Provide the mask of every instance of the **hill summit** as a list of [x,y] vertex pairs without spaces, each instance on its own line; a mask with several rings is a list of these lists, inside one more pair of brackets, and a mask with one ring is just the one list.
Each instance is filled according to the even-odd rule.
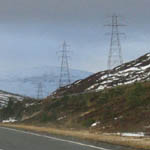
[[67,86],[59,89],[55,92],[52,94],[59,96],[66,94],[72,94],[86,92],[104,90],[102,89],[114,87],[120,85],[124,85],[134,83],[138,81],[145,81],[150,79],[150,53],[148,53],[144,55],[135,60],[125,63],[111,70],[102,71],[92,75],[85,79],[81,80],[79,80],[70,85]]

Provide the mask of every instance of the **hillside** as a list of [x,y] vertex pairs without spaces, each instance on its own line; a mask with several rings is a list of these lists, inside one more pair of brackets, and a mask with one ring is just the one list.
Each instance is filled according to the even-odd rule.
[[43,104],[44,107],[40,114],[32,119],[33,122],[50,122],[54,123],[59,126],[60,125],[67,127],[82,128],[89,128],[98,130],[103,131],[108,131],[113,132],[122,131],[126,132],[127,131],[149,131],[150,129],[150,89],[150,82],[143,83],[137,83],[130,85],[126,85],[109,89],[104,90],[96,93],[92,93],[81,95],[69,97],[66,96],[62,98],[58,99],[52,99],[54,100],[48,99]]
[[102,71],[92,75],[85,79],[76,81],[72,84],[60,89],[53,93],[53,95],[58,96],[60,96],[66,94],[80,93],[82,92],[97,91],[102,90],[106,88],[109,88],[114,87],[120,85],[124,85],[134,83],[138,81],[145,81],[150,79],[150,53],[149,53],[137,59],[119,66],[111,70]]
[[[0,114],[4,114],[8,111],[11,116],[16,119],[20,122],[32,124],[48,126],[51,125],[57,127],[80,129],[87,129],[91,131],[118,132],[150,132],[150,83],[149,79],[150,61],[150,54],[146,54],[138,59],[122,65],[113,69],[109,71],[109,76],[107,79],[107,71],[100,72],[80,81],[77,81],[74,83],[56,91],[53,96],[48,97],[42,101],[33,102],[29,104],[23,101],[17,105],[12,105],[10,112],[8,108],[0,110]],[[21,108],[17,114],[18,108]],[[9,118],[10,116],[6,116]]]
[[[39,100],[32,99],[28,97],[24,97],[17,95],[12,94],[12,95],[9,93],[8,92],[6,96],[3,92],[3,97],[1,97],[0,103],[1,101],[0,114],[0,122],[7,121],[9,122],[14,121],[18,121],[16,120],[20,121],[23,120],[23,115],[26,111],[27,108],[32,106],[32,110],[31,108],[28,112],[28,116],[32,116],[32,114],[35,110],[35,113],[38,109],[38,105],[42,102]],[[30,118],[28,117],[29,118],[24,118],[26,119]],[[34,107],[35,105],[35,109]]]
[[23,101],[25,97],[21,96],[20,95],[7,92],[3,91],[0,91],[0,108],[6,107],[10,99],[14,101],[15,102],[19,102]]
[[150,128],[150,83],[148,80],[147,82],[130,84],[131,85],[124,85],[116,87],[110,89],[106,89],[102,91],[89,93],[75,96],[65,96],[61,98],[51,99],[53,98],[47,98],[46,100],[28,105],[23,103],[19,104],[19,108],[22,108],[18,114],[18,106],[14,105],[12,109],[12,113],[20,115],[16,118],[20,122],[31,124],[47,126],[51,125],[57,127],[80,129],[87,129],[92,131],[115,132],[149,132]]

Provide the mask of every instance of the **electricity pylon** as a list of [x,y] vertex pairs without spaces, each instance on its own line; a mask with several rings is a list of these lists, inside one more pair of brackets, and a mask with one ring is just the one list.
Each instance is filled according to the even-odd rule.
[[69,58],[68,54],[69,50],[68,49],[69,46],[67,44],[65,40],[62,46],[62,50],[60,51],[61,53],[61,68],[60,73],[59,84],[59,88],[63,87],[71,83],[70,73],[69,66],[68,56]]
[[41,82],[39,84],[38,82],[37,93],[37,99],[43,99],[43,86]]
[[117,15],[113,15],[112,18],[112,23],[107,25],[105,25],[111,27],[112,31],[111,32],[111,38],[110,47],[108,59],[108,63],[107,64],[108,70],[110,70],[117,66],[122,64],[123,62],[122,50],[120,40],[120,35],[125,33],[120,33],[119,31],[119,27],[126,26],[124,25],[119,23],[118,20],[119,17]]

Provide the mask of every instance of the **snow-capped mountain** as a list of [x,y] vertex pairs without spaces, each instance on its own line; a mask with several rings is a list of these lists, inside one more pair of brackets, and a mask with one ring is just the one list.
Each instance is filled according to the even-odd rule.
[[125,63],[111,70],[102,71],[95,74],[85,79],[76,81],[72,84],[60,89],[53,93],[56,95],[62,95],[65,93],[78,93],[92,91],[97,91],[102,90],[105,88],[109,88],[120,85],[126,84],[130,84],[138,81],[142,81],[149,80],[150,78],[150,53],[149,53],[137,59],[127,63]]
[[[57,89],[59,84],[58,82],[59,80],[60,69],[59,67],[51,66],[42,66],[44,67],[27,68],[27,69],[3,72],[2,70],[0,73],[0,89],[6,91],[13,93],[17,93],[18,94],[27,96],[32,97],[37,97],[38,85],[40,83],[42,83],[43,91],[43,97],[50,95],[50,93]],[[71,69],[70,72],[71,72],[71,76],[72,82],[73,82],[79,79],[82,79],[92,74],[92,73],[84,71],[77,70]]]
[[7,106],[8,102],[10,99],[16,102],[19,101],[23,101],[24,97],[19,95],[6,92],[2,91],[0,91],[0,108],[5,107],[3,106]]

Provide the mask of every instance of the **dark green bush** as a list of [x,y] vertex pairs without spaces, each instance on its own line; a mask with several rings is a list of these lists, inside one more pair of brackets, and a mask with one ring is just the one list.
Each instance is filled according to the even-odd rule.
[[127,103],[128,103],[130,107],[136,107],[141,105],[144,104],[143,97],[143,96],[146,92],[145,88],[144,87],[141,83],[136,83],[135,86],[134,86],[128,90],[127,89],[126,95],[125,95],[127,99]]
[[90,127],[95,121],[95,120],[91,118],[86,118],[88,119],[83,120],[82,125],[85,127]]

